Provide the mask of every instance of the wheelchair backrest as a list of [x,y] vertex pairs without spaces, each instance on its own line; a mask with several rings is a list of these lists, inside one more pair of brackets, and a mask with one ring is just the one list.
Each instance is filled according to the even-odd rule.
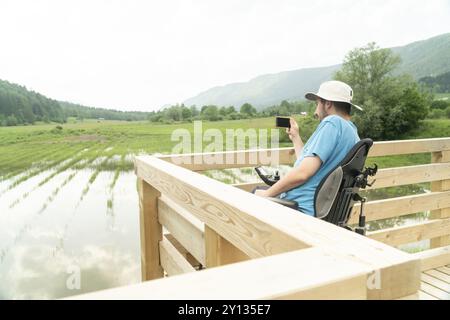
[[349,219],[352,208],[355,201],[355,197],[361,186],[362,173],[369,150],[373,144],[372,139],[363,139],[356,143],[341,162],[322,179],[317,188],[314,197],[315,215],[316,217],[340,226],[346,226]]

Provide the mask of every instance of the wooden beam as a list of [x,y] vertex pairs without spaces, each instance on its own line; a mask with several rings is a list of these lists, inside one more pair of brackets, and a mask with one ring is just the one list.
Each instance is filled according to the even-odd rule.
[[243,262],[168,278],[129,286],[90,293],[84,295],[67,297],[70,299],[84,299],[88,300],[105,299],[148,299],[203,300],[230,299],[234,300],[247,299],[253,300],[260,299],[366,299],[366,278],[369,271],[365,265],[330,252],[325,252],[318,248],[306,249]]
[[450,246],[445,246],[447,247],[442,247],[419,252],[412,255],[421,260],[421,270],[424,271],[444,266],[450,263]]
[[206,267],[208,268],[215,267],[247,260],[251,258],[233,245],[208,226],[205,226],[206,256]]
[[163,277],[163,270],[160,264],[159,243],[162,239],[162,226],[158,223],[157,199],[160,195],[159,191],[154,188],[142,179],[138,179],[138,186],[140,210],[140,230],[141,252],[141,271],[142,281],[145,281],[158,278]]
[[166,196],[162,195],[159,199],[158,204],[159,221],[181,244],[185,248],[203,265],[205,265],[205,251],[204,228],[204,224],[194,216]]
[[[441,180],[431,183],[431,191],[435,192],[444,191],[450,191],[450,180],[443,176]],[[450,150],[445,150],[447,151],[434,152],[431,157],[433,163],[446,163],[450,165]],[[446,207],[439,208],[432,208],[437,210],[431,211],[430,215],[430,219],[439,219],[450,218],[450,208]],[[450,245],[450,232],[449,234],[432,239],[430,244],[431,248],[435,248]]]
[[421,291],[422,291],[434,297],[439,300],[449,300],[450,298],[450,294],[440,289],[425,282],[422,282],[421,287]]
[[[279,229],[274,222],[281,220],[274,213],[278,210],[283,210],[283,207],[268,200],[252,195],[210,178],[150,156],[136,157],[137,172],[139,176],[150,182],[164,194],[186,210],[192,213],[201,221],[209,226],[223,237],[250,257],[255,258],[308,247],[309,245]],[[291,215],[297,213],[289,208]],[[267,202],[272,209],[267,210]],[[263,201],[259,206],[254,204]],[[249,195],[253,199],[247,199]]]
[[[193,171],[201,171],[219,169],[246,167],[252,167],[260,165],[268,165],[262,161],[261,154],[266,154],[270,156],[272,152],[277,152],[279,159],[278,164],[292,164],[295,160],[295,150],[291,147],[289,148],[281,148],[231,151],[208,153],[201,153],[165,155],[157,156],[162,160],[167,161],[178,165]],[[443,150],[450,150],[450,138],[436,138],[432,139],[425,139],[403,140],[375,142],[369,153],[368,157],[375,157],[393,155],[439,152]],[[211,158],[222,159],[222,163],[208,163],[207,159],[213,159]]]
[[164,238],[159,244],[161,265],[166,272],[169,276],[191,272],[195,272],[195,269],[191,265],[178,251],[170,242],[170,241]]
[[[442,208],[446,208],[450,207],[450,191],[446,191],[444,192],[437,192],[399,197],[381,200],[371,201],[367,202],[364,206],[364,210],[366,217],[366,221],[371,221],[396,217],[414,213]],[[358,223],[360,207],[360,204],[355,204],[352,210],[350,219],[349,220],[349,224],[354,224]]]
[[436,163],[432,164],[428,164],[392,168],[380,169],[375,176],[376,181],[372,187],[367,187],[366,190],[406,185],[440,180],[450,178],[450,163]]
[[381,289],[368,289],[368,297],[375,299],[393,299],[415,293],[420,286],[419,275],[420,270],[419,261],[410,255],[377,241],[372,240],[331,224],[303,214],[270,201],[235,188],[153,157],[141,156],[135,158],[137,174],[194,215],[251,258],[255,258],[315,246],[329,249],[364,263],[375,272],[379,272],[381,279]]
[[189,252],[182,246],[172,234],[168,233],[167,232],[164,236],[175,248],[190,264],[194,269],[200,269],[203,265]]
[[406,226],[402,226],[370,232],[366,235],[370,238],[393,246],[429,239],[450,234],[450,219],[439,219],[441,220],[428,221]]
[[[293,164],[295,161],[295,152],[293,148],[275,148],[271,149],[257,149],[243,150],[203,153],[181,154],[166,155],[158,156],[159,159],[172,163],[192,171],[200,171],[226,169],[234,168],[253,167],[263,165]],[[272,156],[276,161],[272,163],[266,163],[266,159],[270,159]]]
[[408,154],[438,152],[442,150],[450,150],[450,138],[435,138],[431,139],[423,139],[403,140],[389,141],[375,142],[373,146],[370,150],[368,156],[371,157]]

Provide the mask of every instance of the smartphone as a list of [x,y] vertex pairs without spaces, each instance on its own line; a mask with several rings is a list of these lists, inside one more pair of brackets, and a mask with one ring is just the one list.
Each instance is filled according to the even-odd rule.
[[277,115],[276,120],[276,127],[279,128],[290,128],[290,118],[286,117],[278,117]]

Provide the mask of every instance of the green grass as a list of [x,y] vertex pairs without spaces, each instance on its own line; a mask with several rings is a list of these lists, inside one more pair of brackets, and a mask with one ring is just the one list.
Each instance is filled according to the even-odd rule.
[[[100,122],[87,120],[80,123],[70,123],[62,125],[62,129],[56,129],[56,124],[43,124],[31,126],[5,127],[0,128],[0,179],[8,179],[21,174],[17,179],[13,179],[13,187],[33,176],[52,168],[57,168],[58,173],[63,169],[72,168],[81,169],[87,166],[100,171],[115,171],[114,183],[120,172],[132,170],[133,166],[131,159],[125,155],[143,153],[171,153],[174,146],[180,143],[180,140],[171,141],[171,134],[176,129],[185,129],[193,134],[193,123],[171,124],[157,124],[146,122],[104,121]],[[227,129],[273,129],[274,118],[260,118],[243,120],[212,122],[202,122],[203,133],[210,128],[219,129],[224,135]],[[439,120],[425,120],[412,132],[407,135],[399,136],[399,139],[410,139],[440,137],[450,137],[450,120],[441,119]],[[389,167],[428,163],[430,159],[430,154],[410,155],[372,158],[368,160],[368,164],[376,163],[381,167]],[[300,131],[303,137],[308,137],[312,132],[313,126],[304,125],[300,119]],[[284,132],[280,129],[281,147],[291,145]],[[98,163],[93,161],[98,157],[106,157],[110,160]],[[203,147],[207,146],[210,142],[203,141]],[[111,157],[117,158],[112,162]]]
[[439,94],[435,94],[435,100],[443,100],[450,101],[450,93],[437,93]]

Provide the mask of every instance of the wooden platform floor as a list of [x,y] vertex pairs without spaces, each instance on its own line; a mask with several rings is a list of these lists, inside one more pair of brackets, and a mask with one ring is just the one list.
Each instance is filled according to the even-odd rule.
[[421,276],[421,288],[416,299],[425,300],[450,300],[450,265],[445,266],[423,272]]

